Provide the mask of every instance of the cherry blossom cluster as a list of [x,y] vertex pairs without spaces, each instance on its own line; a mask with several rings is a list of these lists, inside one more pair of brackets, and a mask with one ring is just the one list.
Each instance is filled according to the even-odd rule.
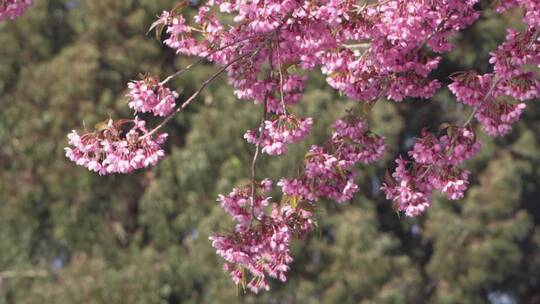
[[476,139],[473,131],[469,128],[449,126],[446,130],[446,135],[439,137],[423,129],[422,137],[417,140],[409,154],[413,160],[407,161],[401,158],[396,159],[397,167],[391,177],[387,175],[386,182],[382,187],[387,199],[393,200],[395,209],[403,212],[408,216],[417,216],[424,212],[431,204],[431,195],[434,190],[438,190],[444,194],[451,200],[462,199],[467,188],[469,172],[457,167],[463,162],[475,156],[480,148],[480,144]]
[[[235,189],[227,196],[220,195],[219,200],[222,207],[237,223],[233,232],[227,235],[213,234],[210,238],[219,255],[226,259],[225,270],[229,272],[234,282],[255,292],[269,288],[266,276],[285,281],[289,265],[293,259],[290,255],[290,242],[295,237],[302,237],[313,229],[316,221],[313,217],[314,203],[322,197],[330,198],[339,202],[350,200],[358,188],[354,180],[353,166],[359,163],[371,163],[382,157],[385,147],[383,138],[370,132],[365,122],[349,114],[345,119],[338,119],[334,125],[335,130],[327,144],[328,148],[313,146],[306,156],[302,174],[294,179],[281,179],[278,184],[282,189],[283,197],[280,204],[271,204],[271,197],[264,197],[254,193],[250,187]],[[266,179],[256,185],[261,192],[270,192],[272,183]],[[267,216],[265,209],[271,209]]]
[[[100,127],[97,131],[80,135],[74,130],[68,135],[69,143],[72,147],[65,147],[65,154],[70,160],[76,163],[102,175],[117,173],[128,173],[138,169],[153,166],[164,156],[164,152],[161,146],[167,138],[167,134],[152,134],[145,128],[145,122],[136,116],[134,120],[121,120],[117,121],[109,120],[105,125]],[[133,125],[130,129],[126,130],[126,126],[131,124]]]
[[[406,97],[431,97],[441,85],[435,80],[428,79],[429,73],[439,65],[440,57],[434,57],[424,50],[426,45],[436,52],[444,52],[452,49],[447,37],[470,24],[480,15],[473,9],[478,0],[457,1],[393,0],[358,6],[358,1],[349,0],[341,1],[278,1],[274,0],[256,1],[235,1],[211,0],[202,5],[192,22],[185,19],[178,10],[163,13],[153,27],[166,27],[167,38],[164,42],[179,54],[200,56],[219,64],[223,64],[240,55],[260,49],[249,61],[249,65],[240,62],[228,69],[229,79],[238,97],[262,103],[270,94],[269,111],[281,112],[280,101],[274,94],[280,91],[282,103],[293,104],[301,99],[305,78],[295,72],[295,68],[307,70],[320,66],[330,85],[356,100],[371,101],[383,96],[399,101]],[[268,58],[272,67],[280,70],[280,77],[259,77],[264,71]],[[214,13],[218,11],[235,16],[232,24],[222,24]]]
[[0,0],[0,21],[7,19],[14,19],[19,16],[23,14],[26,10],[28,6],[30,6],[33,2],[33,0]]
[[293,179],[282,178],[278,183],[285,195],[299,201],[316,201],[320,198],[328,198],[340,202],[349,201],[358,190],[358,186],[355,182],[354,166],[360,163],[368,164],[379,160],[383,155],[386,148],[384,138],[369,131],[365,122],[352,115],[348,115],[345,119],[339,119],[334,124],[335,130],[327,144],[327,148],[315,145],[311,147],[305,158],[301,175]]
[[[232,279],[235,283],[256,293],[261,290],[269,290],[267,276],[286,282],[286,272],[290,269],[289,265],[293,260],[290,254],[290,243],[293,238],[303,236],[314,228],[311,212],[299,205],[295,206],[272,203],[270,197],[263,197],[257,194],[252,197],[250,186],[240,189],[235,189],[227,196],[221,195],[218,200],[226,212],[230,214],[237,223],[233,232],[227,235],[216,234],[211,236],[212,245],[227,262],[224,266],[225,270],[230,273]],[[271,181],[264,180],[256,187],[263,192],[269,192],[271,188]],[[267,206],[271,210],[268,215],[264,212]]]
[[517,122],[526,106],[525,101],[540,98],[540,81],[533,67],[540,67],[540,2],[536,1],[504,1],[498,9],[502,11],[514,6],[521,6],[525,11],[525,21],[529,26],[527,30],[520,32],[509,28],[505,42],[500,45],[497,50],[490,54],[490,62],[493,66],[493,72],[479,75],[474,70],[461,73],[452,77],[453,83],[448,86],[459,101],[474,108],[475,117],[481,124],[485,132],[491,136],[501,136],[507,134],[511,129],[513,124]]
[[[510,29],[504,43],[495,51],[490,54],[490,63],[494,65],[493,72],[480,75],[475,71],[468,71],[455,74],[451,78],[453,82],[449,87],[456,97],[457,101],[474,108],[472,117],[477,119],[486,133],[492,136],[499,136],[509,133],[513,124],[517,122],[526,106],[524,101],[540,97],[540,79],[530,67],[540,67],[539,13],[540,1],[505,1],[497,8],[501,12],[515,6],[520,6],[525,12],[525,22],[529,27],[523,33]],[[446,135],[439,138],[424,130],[420,138],[409,153],[411,162],[400,158],[396,160],[397,168],[391,177],[387,176],[383,189],[387,198],[393,200],[395,208],[409,216],[418,216],[430,206],[432,191],[439,190],[451,200],[462,199],[467,188],[469,172],[457,167],[466,160],[472,158],[478,151],[480,144],[476,141],[474,131],[469,127],[448,127]],[[470,124],[470,118],[464,125]]]
[[473,71],[464,72],[452,77],[453,82],[449,87],[459,101],[475,108],[475,117],[481,124],[485,132],[492,136],[499,136],[507,134],[511,129],[512,124],[517,122],[526,106],[524,101],[540,97],[540,81],[534,71],[527,70],[527,65],[536,66],[540,65],[540,42],[538,36],[538,30],[534,32],[530,30],[523,33],[519,33],[513,30],[509,30],[506,42],[501,45],[497,51],[491,53],[491,62],[494,66],[494,72],[480,75]]
[[138,81],[133,81],[128,84],[129,92],[127,95],[129,99],[128,106],[137,112],[141,113],[145,113],[149,112],[156,116],[163,116],[161,117],[169,116],[173,111],[176,105],[176,100],[179,95],[177,92],[173,91],[158,82],[157,78],[149,77]]
[[281,115],[270,121],[264,121],[263,131],[260,140],[255,130],[248,130],[244,136],[249,143],[258,144],[262,147],[262,152],[271,155],[280,155],[286,153],[288,144],[300,141],[306,137],[310,133],[313,122],[312,118],[298,118],[293,115]]
[[406,97],[430,98],[440,86],[439,81],[426,78],[439,65],[440,57],[432,57],[424,49],[425,44],[435,52],[440,53],[449,51],[452,47],[447,38],[454,32],[471,24],[479,15],[473,8],[476,1],[380,1],[380,5],[367,6],[360,10],[359,14],[346,14],[344,22],[344,41],[360,41],[365,43],[354,44],[350,47],[324,53],[323,71],[328,77],[328,81],[331,86],[346,93],[351,98],[361,100],[374,100],[382,96],[399,102]]
[[[118,173],[126,174],[138,169],[154,166],[164,157],[165,153],[161,146],[165,142],[168,134],[156,132],[161,125],[148,131],[145,121],[135,115],[134,119],[121,119],[117,121],[110,119],[105,123],[98,124],[96,131],[80,135],[74,130],[68,136],[70,147],[65,147],[65,155],[73,162],[101,175]],[[128,84],[129,91],[128,96],[128,106],[138,113],[151,113],[156,116],[166,116],[170,118],[176,106],[175,100],[180,95],[166,87],[154,77],[148,77],[138,81],[133,81]],[[129,129],[125,128],[130,124],[134,125]]]

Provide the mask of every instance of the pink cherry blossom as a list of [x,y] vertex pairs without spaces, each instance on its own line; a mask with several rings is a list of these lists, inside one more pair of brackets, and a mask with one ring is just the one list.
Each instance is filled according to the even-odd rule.
[[28,7],[33,4],[33,0],[2,0],[0,3],[0,21],[7,19],[14,19],[18,17],[24,13]]
[[333,126],[335,131],[332,136],[331,143],[336,149],[336,157],[347,167],[351,167],[358,163],[362,163],[367,164],[378,161],[384,154],[386,147],[384,138],[373,133],[368,130],[367,123],[353,116],[349,116],[344,120],[338,119]]
[[482,128],[489,136],[501,136],[510,132],[512,125],[518,121],[523,111],[526,107],[525,103],[514,104],[516,105],[510,104],[504,101],[499,101],[485,107],[483,107],[475,114],[475,118],[482,124]]
[[478,75],[473,71],[458,74],[452,77],[453,82],[449,87],[456,97],[458,101],[468,105],[474,107],[474,116],[482,126],[483,130],[490,136],[501,136],[507,134],[512,129],[512,125],[518,121],[526,105],[523,101],[529,100],[540,97],[540,81],[534,72],[526,70],[526,65],[540,65],[540,41],[538,37],[540,30],[530,29],[522,33],[513,30],[509,30],[506,40],[496,51],[492,52],[490,62],[494,65],[493,72],[482,75]]
[[[264,121],[263,133],[261,139],[262,152],[272,155],[283,155],[287,150],[287,145],[293,143],[300,141],[306,137],[310,133],[313,123],[312,118],[298,118],[293,115],[282,115],[271,121]],[[257,132],[250,130],[244,136],[249,143],[255,144],[259,144],[259,138]]]
[[[65,147],[65,155],[72,161],[76,163],[102,175],[114,173],[128,173],[134,170],[156,165],[159,160],[164,156],[164,152],[161,146],[167,138],[167,134],[154,135],[149,133],[145,126],[145,122],[135,117],[135,120],[123,120],[115,121],[109,120],[106,126],[96,132],[79,135],[77,131],[73,131],[68,135],[69,143],[72,147]],[[126,132],[122,131],[126,124],[133,124],[132,128]]]
[[176,99],[178,98],[179,94],[160,84],[157,79],[149,77],[143,80],[137,81],[133,81],[128,84],[129,92],[127,96],[129,97],[128,106],[139,113],[145,113],[150,112],[157,116],[167,116],[172,113],[176,105]]
[[[256,293],[262,290],[269,290],[267,276],[286,282],[286,274],[293,259],[290,254],[290,243],[294,237],[301,237],[313,229],[312,215],[309,211],[287,205],[281,206],[273,203],[270,214],[265,214],[263,208],[269,204],[270,198],[263,198],[257,195],[253,206],[254,210],[250,210],[250,189],[247,187],[242,189],[235,189],[227,196],[220,196],[219,200],[224,208],[238,223],[233,232],[227,235],[215,234],[211,236],[212,246],[216,248],[217,254],[223,257],[226,261],[224,269],[230,273],[231,277],[236,284],[247,283],[247,288]],[[266,180],[259,184],[259,188],[264,192],[269,191],[270,182]],[[255,218],[250,217],[253,211]]]
[[409,154],[412,158],[411,162],[400,158],[396,159],[397,167],[391,177],[387,177],[382,189],[385,193],[387,199],[393,200],[396,209],[403,212],[408,216],[417,216],[424,212],[431,204],[431,198],[433,190],[438,190],[446,194],[448,199],[455,200],[462,198],[467,187],[469,172],[456,167],[465,161],[472,158],[478,153],[480,146],[476,139],[475,135],[470,128],[450,126],[446,130],[446,134],[438,137],[426,130],[422,130],[422,137],[417,140]]
[[487,93],[490,91],[490,87],[494,76],[491,74],[477,75],[476,71],[469,71],[467,72],[460,73],[451,77],[453,83],[449,85],[449,88],[456,97],[458,101],[467,105],[475,107],[480,105],[485,98]]
[[366,123],[358,118],[349,115],[343,119],[338,119],[334,124],[334,131],[329,141],[327,148],[315,145],[311,147],[305,158],[301,175],[293,179],[282,178],[277,185],[282,187],[282,192],[299,200],[315,201],[322,197],[329,198],[338,202],[349,201],[358,190],[353,169],[358,163],[369,163],[379,160],[382,156],[385,150],[384,138],[370,132]]

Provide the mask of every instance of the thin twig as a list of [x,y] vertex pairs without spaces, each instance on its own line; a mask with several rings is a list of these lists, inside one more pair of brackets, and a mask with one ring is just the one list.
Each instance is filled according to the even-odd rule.
[[172,74],[160,82],[160,86],[165,84],[171,80],[181,75],[185,72],[188,71],[196,65],[207,59],[211,56],[218,52],[230,47],[234,46],[239,43],[248,40],[256,38],[263,35],[253,35],[233,42],[226,45],[215,50],[214,50],[205,56],[190,64],[184,68]]
[[369,42],[364,43],[350,44],[342,44],[342,46],[348,49],[366,49],[370,47],[371,45],[371,41]]
[[279,43],[279,39],[278,38],[277,45],[277,53],[278,65],[280,80],[280,99],[282,106],[284,115],[287,116],[287,112],[285,103],[284,99],[283,86],[283,77],[281,60],[280,53],[279,49],[280,49]]
[[266,119],[267,109],[267,103],[269,95],[270,94],[266,94],[264,100],[263,113],[259,130],[259,137],[256,146],[255,152],[252,160],[251,169],[251,193],[250,197],[251,207],[251,216],[250,227],[254,219],[255,220],[260,221],[255,214],[255,205],[256,183],[256,166],[259,154],[260,154],[260,145],[264,132],[264,124]]
[[418,179],[421,180],[432,170],[433,166],[432,164],[428,166],[422,175],[422,176]]
[[[475,107],[467,119],[463,124],[463,128],[470,124],[474,116],[477,112],[478,110],[487,100],[492,95],[494,90],[498,84],[503,80],[501,78],[495,77],[491,86],[488,92],[481,102]],[[531,47],[536,39],[537,39],[539,34],[540,34],[540,29],[537,29],[532,35],[531,40],[525,49],[527,49]]]
[[500,83],[501,79],[495,78],[494,78],[491,86],[486,95],[482,100],[473,110],[467,119],[463,124],[462,127],[464,127],[468,126],[471,122],[474,116],[478,110],[491,96],[494,90],[499,83]]
[[[256,147],[251,166],[251,195],[250,199],[251,203],[251,214],[250,227],[254,220],[260,221],[255,214],[255,205],[256,183],[256,166],[259,154],[260,154],[260,148],[262,140],[264,134],[264,130],[265,122],[267,118],[267,110],[268,100],[270,93],[267,91],[265,94],[263,108],[263,112],[259,129],[259,136],[256,145]],[[273,47],[270,41],[269,56],[269,72],[268,78],[271,80],[273,68],[274,70],[272,59],[273,61]]]
[[249,55],[253,54],[259,50],[255,51],[251,52],[239,56],[224,66],[217,72],[210,77],[211,78],[206,79],[196,92],[190,96],[187,100],[182,103],[180,107],[175,110],[172,114],[165,118],[162,122],[149,132],[143,136],[142,135],[141,139],[150,136],[172,119],[175,115],[185,109],[193,100],[197,98],[206,87],[214,80],[219,76],[228,68],[233,64],[248,56]]

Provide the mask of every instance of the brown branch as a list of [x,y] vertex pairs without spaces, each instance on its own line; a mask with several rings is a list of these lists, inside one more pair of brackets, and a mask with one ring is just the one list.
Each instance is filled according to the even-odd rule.
[[[493,80],[492,79],[493,82],[488,92],[481,102],[475,107],[467,119],[463,124],[463,128],[470,124],[474,116],[477,112],[480,107],[484,104],[493,93],[493,92],[496,87],[496,86],[503,80],[495,76]],[[536,29],[534,33],[532,35],[531,40],[525,49],[529,49],[533,44],[538,37],[540,33],[540,29]]]
[[277,45],[277,53],[278,65],[280,81],[280,99],[283,110],[283,114],[286,116],[287,116],[287,112],[286,107],[284,100],[283,85],[283,79],[282,66],[280,53],[279,48],[280,50],[279,44],[279,40],[278,38]]
[[468,126],[471,122],[474,116],[478,110],[491,96],[494,90],[499,83],[500,83],[501,79],[495,78],[494,78],[491,86],[486,95],[478,105],[474,107],[473,111],[471,113],[467,119],[463,124],[462,127],[464,127]]
[[260,35],[253,35],[233,42],[219,48],[210,52],[210,53],[194,62],[190,64],[184,68],[172,74],[160,82],[160,86],[165,84],[171,80],[181,75],[185,72],[188,71],[196,65],[207,59],[218,52],[230,47],[234,46],[239,43],[245,41],[262,36],[262,34],[258,34]]
[[[255,206],[256,182],[256,165],[260,151],[260,147],[262,140],[264,132],[264,128],[265,122],[267,118],[267,106],[268,100],[270,93],[266,92],[265,94],[263,108],[263,112],[259,129],[259,136],[256,145],[256,147],[251,166],[251,198],[250,196],[251,204],[251,214],[250,227],[252,224],[253,220],[261,221],[256,216],[254,212]],[[272,59],[273,61],[273,47],[270,41],[269,54],[269,67],[268,78],[271,80],[273,68],[274,70]]]
[[259,51],[257,49],[256,51],[250,52],[237,57],[223,67],[209,78],[204,81],[202,85],[198,88],[196,92],[190,96],[187,100],[182,103],[180,107],[175,110],[172,114],[167,117],[158,125],[148,133],[141,137],[141,139],[150,136],[156,132],[157,130],[161,128],[168,122],[177,114],[186,108],[193,100],[197,98],[206,87],[214,80],[218,77],[228,68],[235,63],[252,54],[253,54]]

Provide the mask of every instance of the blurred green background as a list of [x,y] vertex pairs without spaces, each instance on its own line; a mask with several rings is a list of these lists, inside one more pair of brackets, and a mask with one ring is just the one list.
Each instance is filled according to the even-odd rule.
[[[431,100],[410,100],[398,104],[382,100],[373,110],[370,122],[375,131],[388,137],[389,150],[384,160],[373,166],[359,167],[360,194],[347,205],[322,200],[318,208],[319,228],[304,241],[294,242],[292,269],[287,283],[273,282],[271,291],[255,296],[238,291],[222,269],[222,262],[208,242],[209,233],[230,229],[233,223],[216,202],[216,196],[246,182],[253,148],[242,139],[245,129],[256,127],[260,108],[247,101],[237,101],[224,77],[210,86],[188,110],[168,125],[167,157],[155,168],[128,175],[100,177],[68,161],[63,154],[67,133],[106,119],[132,116],[126,102],[126,83],[143,71],[165,76],[194,60],[176,56],[152,37],[144,35],[158,13],[175,5],[173,0],[41,0],[17,21],[0,23],[0,303],[404,303],[540,303],[540,108],[537,100],[530,103],[524,118],[509,136],[495,140],[481,136],[484,146],[478,158],[466,165],[473,171],[472,184],[464,200],[451,202],[437,196],[426,215],[414,219],[397,216],[378,190],[387,165],[391,167],[397,154],[406,152],[422,126],[430,126],[434,131],[441,122],[462,122],[468,110],[459,106],[444,88]],[[316,118],[314,134],[304,143],[296,144],[285,157],[261,157],[261,177],[294,176],[308,146],[328,138],[330,123],[355,104],[330,89],[318,72],[311,74],[303,103],[295,109],[297,114]],[[446,56],[434,76],[446,80],[452,72],[474,68],[488,73],[488,53],[504,40],[506,26],[521,27],[519,11],[498,17],[482,2],[485,11],[479,22],[453,39],[458,46]],[[193,92],[216,68],[204,64],[172,84],[184,97]]]

